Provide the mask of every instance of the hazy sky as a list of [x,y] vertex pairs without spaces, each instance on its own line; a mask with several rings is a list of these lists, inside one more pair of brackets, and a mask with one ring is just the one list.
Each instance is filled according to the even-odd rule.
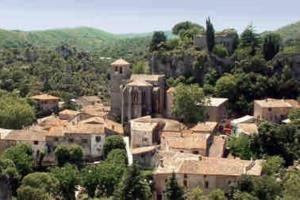
[[210,16],[217,30],[225,28],[232,27],[240,31],[252,22],[258,31],[271,30],[276,29],[284,25],[300,20],[300,0],[197,0],[0,0],[0,27],[7,29],[36,30],[67,27],[88,26],[102,29],[110,32],[119,33],[146,32],[156,30],[169,30],[176,23],[185,20],[190,20],[201,24],[205,24],[205,17]]

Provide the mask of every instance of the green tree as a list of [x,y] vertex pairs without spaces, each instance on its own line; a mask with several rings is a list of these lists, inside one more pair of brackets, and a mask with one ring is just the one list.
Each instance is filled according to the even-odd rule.
[[161,44],[167,40],[167,37],[166,37],[164,32],[162,31],[157,31],[153,33],[152,39],[150,45],[150,52],[151,52],[155,51],[159,49]]
[[271,33],[269,33],[264,37],[263,42],[263,53],[264,57],[266,60],[270,60],[279,52],[281,44],[281,39],[279,34]]
[[82,169],[80,173],[81,181],[82,184],[86,189],[89,197],[93,198],[95,196],[95,192],[97,187],[99,183],[99,181],[97,167],[93,165],[91,165]]
[[128,160],[126,151],[123,149],[112,149],[114,150],[110,151],[105,161],[113,164],[122,165],[126,165],[128,164]]
[[196,122],[203,121],[205,117],[205,110],[203,106],[202,106],[205,102],[205,98],[204,93],[202,89],[196,85],[188,85],[180,84],[176,86],[174,94],[174,104],[173,109],[172,111],[174,115],[185,122],[196,123]]
[[55,150],[55,157],[57,162],[59,166],[63,166],[66,163],[76,164],[78,165],[82,162],[83,156],[83,152],[82,148],[78,145],[73,144],[71,145],[65,145],[64,144],[57,146],[57,148]]
[[300,122],[300,109],[291,109],[289,112],[288,118],[293,122]]
[[60,168],[58,167],[51,169],[51,172],[55,178],[59,181],[59,190],[62,197],[66,200],[74,200],[75,198],[75,190],[76,190],[75,186],[79,184],[80,182],[78,169],[74,166],[70,164],[66,164],[66,165]]
[[13,161],[3,158],[1,159],[0,160],[0,200],[1,198],[5,199],[9,199],[9,196],[13,195],[11,194],[16,192],[17,184],[20,178],[20,176]]
[[226,97],[230,99],[228,100],[232,100],[235,98],[236,94],[237,84],[235,76],[231,74],[224,74],[222,77],[217,80],[215,88],[216,88],[216,95],[220,97]]
[[115,149],[119,149],[126,150],[125,144],[123,138],[121,136],[117,135],[113,135],[113,136],[106,137],[105,140],[103,148],[103,157],[106,158],[111,151]]
[[229,55],[228,51],[223,45],[219,44],[218,44],[216,45],[215,45],[212,52],[216,55],[222,58],[224,58],[228,56]]
[[249,47],[251,49],[250,51],[250,55],[255,55],[256,51],[259,46],[259,42],[260,43],[258,34],[256,34],[253,26],[251,25],[249,25],[243,32],[241,35],[240,42],[240,47],[245,48]]
[[289,200],[298,199],[300,194],[300,189],[299,191],[300,185],[300,175],[299,171],[295,170],[290,170],[292,171],[287,171],[283,178],[283,199],[285,200]]
[[32,154],[32,150],[30,146],[26,144],[18,144],[15,146],[11,147],[7,149],[6,150],[3,155],[4,158],[9,159],[13,161],[19,173],[23,176],[24,176],[29,173],[32,172],[34,163],[34,159]]
[[128,168],[125,173],[114,195],[114,200],[132,200],[141,199],[146,200],[151,199],[151,191],[150,187],[146,181],[143,178],[138,167],[134,164]]
[[186,32],[186,31],[191,29],[196,28],[201,31],[204,32],[204,28],[201,26],[195,23],[189,21],[185,21],[183,22],[177,23],[172,29],[172,33],[176,35],[180,35],[184,32]]
[[[19,187],[17,192],[18,194],[18,199],[29,199],[35,199],[35,197],[38,197],[37,199],[40,200],[53,199],[57,194],[59,186],[59,181],[54,177],[51,174],[42,172],[34,172],[36,173],[29,174],[23,178],[21,186]],[[41,197],[37,196],[42,195]]]
[[258,198],[254,196],[249,193],[245,192],[236,191],[234,194],[233,199],[234,200],[259,200]]
[[275,177],[271,176],[264,176],[260,177],[256,177],[254,180],[254,185],[253,183],[254,188],[253,193],[258,199],[270,200],[274,200],[275,199],[280,195],[281,191],[281,186],[279,182],[277,181]]
[[206,21],[206,39],[208,51],[211,52],[213,51],[215,44],[215,33],[213,25],[211,22],[210,18],[209,17]]
[[206,197],[205,196],[202,190],[202,189],[197,187],[198,188],[195,188],[188,192],[187,196],[187,200],[202,200]]
[[226,200],[225,194],[224,191],[223,191],[219,189],[214,189],[216,190],[211,191],[208,196],[208,199],[211,200]]
[[274,175],[280,172],[280,170],[282,170],[284,166],[284,162],[283,158],[282,158],[279,156],[272,156],[268,158],[267,158],[265,162],[263,164],[263,173],[269,175]]
[[144,61],[141,61],[137,62],[137,63],[133,65],[132,69],[132,73],[135,74],[147,74],[148,72],[148,68],[147,63],[143,62]]
[[242,159],[246,160],[250,160],[252,156],[252,153],[250,147],[250,142],[251,142],[248,136],[243,136],[243,135],[239,137],[233,137],[228,140],[228,144],[227,145],[229,149],[233,156],[236,156]]
[[176,179],[176,176],[174,172],[173,172],[171,177],[168,180],[166,186],[166,196],[167,200],[184,200],[184,192],[182,188],[178,183]]
[[25,99],[20,98],[14,95],[10,95],[4,94],[4,95],[0,93],[0,127],[11,129],[19,129],[23,127],[23,126],[27,126],[31,124],[35,121],[35,113],[32,107],[27,103]]

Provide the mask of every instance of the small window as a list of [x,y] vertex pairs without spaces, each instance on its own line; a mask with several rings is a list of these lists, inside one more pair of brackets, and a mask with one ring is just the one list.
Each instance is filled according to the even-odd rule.
[[69,138],[68,142],[69,141],[71,143],[75,142],[74,141],[73,138]]
[[199,154],[199,151],[193,151],[193,154]]
[[38,145],[40,143],[37,141],[32,142],[35,144],[33,145]]
[[184,187],[187,187],[187,180],[184,180],[183,183]]
[[123,71],[121,66],[119,69],[119,73],[122,74]]
[[184,174],[184,178],[187,178],[187,174]]
[[205,189],[208,189],[209,187],[209,182],[207,181],[205,181]]
[[228,185],[232,184],[231,183],[230,179],[228,182]]
[[143,138],[142,141],[144,142],[148,142],[148,138]]
[[101,136],[96,136],[95,140],[97,141],[95,142],[100,142],[101,140]]
[[268,112],[269,110],[271,113],[272,109],[273,108],[268,108]]
[[55,137],[54,140],[56,142],[60,141],[59,140],[58,137]]
[[115,67],[115,72],[119,71],[118,70],[118,67]]

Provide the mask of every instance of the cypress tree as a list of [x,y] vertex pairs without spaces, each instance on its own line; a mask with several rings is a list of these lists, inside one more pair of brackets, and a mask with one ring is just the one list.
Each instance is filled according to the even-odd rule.
[[167,200],[184,200],[184,192],[181,186],[180,187],[176,179],[175,173],[173,172],[171,177],[168,179],[166,187],[166,192]]
[[280,43],[281,39],[280,40],[280,35],[272,33],[268,33],[264,38],[263,46],[263,50],[264,58],[267,60],[271,60],[279,51],[280,47]]
[[215,33],[213,25],[211,22],[210,18],[209,17],[206,21],[206,36],[207,48],[209,52],[213,52],[212,51],[215,45]]

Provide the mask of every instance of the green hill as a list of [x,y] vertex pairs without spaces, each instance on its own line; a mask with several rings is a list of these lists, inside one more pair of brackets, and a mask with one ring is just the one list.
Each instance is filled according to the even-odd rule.
[[270,32],[277,33],[280,35],[283,40],[284,46],[294,46],[300,44],[300,21],[298,21],[298,22],[287,25],[280,28],[274,31],[266,31],[261,34],[263,36]]
[[80,28],[58,29],[49,30],[41,31],[27,31],[29,32],[21,31],[9,31],[0,29],[0,47],[23,47],[27,45],[27,44],[31,44],[35,46],[48,47],[55,47],[63,43],[67,43],[77,47],[78,49],[85,50],[93,50],[98,48],[105,42],[110,42],[121,39],[123,37],[100,30],[92,28],[84,27],[78,27]]

